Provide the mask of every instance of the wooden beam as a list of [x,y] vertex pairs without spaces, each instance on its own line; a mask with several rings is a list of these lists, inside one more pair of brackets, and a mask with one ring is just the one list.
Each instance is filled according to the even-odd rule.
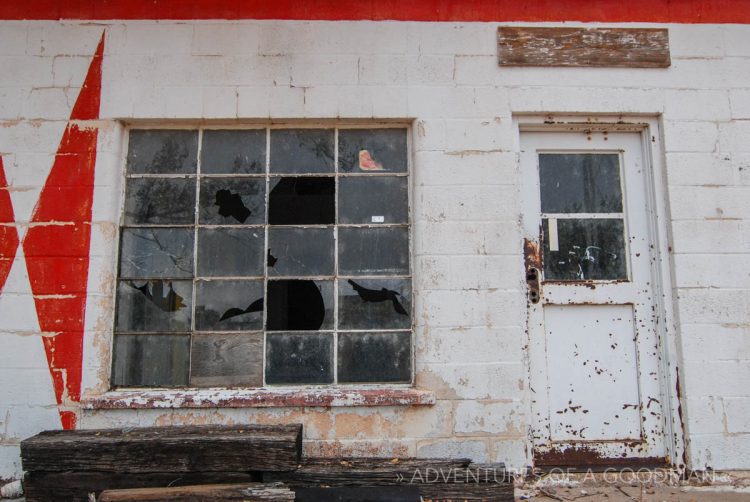
[[284,471],[295,469],[300,461],[302,425],[297,424],[280,426],[246,425],[242,426],[199,426],[102,430],[46,431],[21,442],[22,465],[25,471],[95,471],[126,473],[171,472]]
[[253,484],[221,484],[158,488],[142,488],[104,491],[99,498],[99,502],[150,502],[171,501],[190,502],[239,500],[247,502],[286,502],[295,500],[295,494],[286,487],[280,484],[251,483]]
[[500,66],[586,67],[665,68],[671,66],[667,29],[617,28],[569,28],[547,27],[499,27],[498,32],[498,54]]

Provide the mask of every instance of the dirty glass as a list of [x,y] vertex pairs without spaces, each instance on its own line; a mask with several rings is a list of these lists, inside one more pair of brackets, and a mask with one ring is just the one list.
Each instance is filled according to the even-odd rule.
[[408,190],[406,177],[381,177],[367,176],[365,177],[343,177],[339,179],[339,223],[348,224],[400,223],[407,223],[408,215]]
[[178,280],[121,280],[118,284],[118,291],[116,321],[116,330],[120,332],[164,332],[187,331],[191,330],[192,296],[192,281]]
[[268,224],[273,225],[300,225],[331,224],[335,223],[335,179],[331,177],[272,177],[270,181],[269,210]]
[[340,278],[338,284],[338,326],[342,329],[409,329],[411,325],[411,288],[409,279],[367,279],[355,277],[349,278]]
[[197,275],[203,277],[231,277],[262,276],[264,272],[264,242],[265,234],[263,228],[198,228]]
[[259,130],[205,130],[203,134],[203,142],[201,150],[201,174],[256,174],[265,172],[266,154],[266,132],[263,128]]
[[285,129],[283,130],[271,130],[270,149],[270,172],[275,173],[329,173],[334,171],[334,129]]
[[128,178],[126,186],[125,211],[124,224],[163,224],[190,225],[194,223],[195,186],[195,179],[155,178]]
[[541,204],[543,213],[622,213],[622,197],[619,164],[619,156],[615,154],[539,154]]
[[190,278],[193,274],[193,263],[194,231],[189,228],[123,228],[121,235],[120,268],[120,278],[153,278],[157,277]]
[[189,335],[120,335],[115,338],[113,360],[112,386],[163,387],[173,387],[184,386],[188,385],[189,361],[189,349],[190,339]]
[[238,225],[265,224],[265,180],[256,178],[252,179],[242,178],[202,178],[200,183],[199,224],[222,225]]
[[263,383],[263,333],[219,333],[217,334],[196,334],[191,337],[191,356],[190,385],[197,387],[217,387],[232,386],[261,387]]
[[400,128],[390,128],[388,129],[348,129],[339,131],[339,170],[346,173],[385,172],[407,172],[407,142],[406,129]]
[[262,280],[213,280],[195,282],[196,291],[195,328],[199,331],[235,331],[239,330],[248,331],[261,330],[263,326],[263,313],[264,305]]
[[[585,280],[618,280],[627,278],[627,269],[623,219],[561,219],[553,220],[543,219],[544,249],[544,279],[549,280],[562,280],[566,281]],[[557,250],[550,249],[550,221],[557,226]]]
[[127,163],[127,170],[129,174],[195,174],[197,167],[198,132],[186,130],[130,130]]
[[266,366],[265,375],[267,384],[324,384],[333,382],[333,334],[305,334],[275,333],[267,335],[266,346]]
[[339,228],[339,273],[343,275],[364,275],[409,274],[409,260],[408,229],[401,227],[389,227],[387,228]]
[[410,332],[396,332],[394,333],[339,333],[338,344],[338,381],[343,383],[366,382],[401,382],[408,383],[411,379],[411,363]]
[[267,284],[267,312],[266,329],[276,331],[313,331],[333,328],[333,319],[334,305],[333,281],[295,280],[269,280]]
[[305,228],[273,227],[268,230],[268,276],[325,276],[334,274],[334,241],[333,228]]

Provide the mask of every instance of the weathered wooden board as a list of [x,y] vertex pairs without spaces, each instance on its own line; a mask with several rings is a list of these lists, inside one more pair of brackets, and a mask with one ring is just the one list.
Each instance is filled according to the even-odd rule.
[[295,501],[295,494],[286,487],[280,484],[251,483],[253,484],[219,484],[158,488],[141,488],[103,491],[98,502],[153,502],[168,501],[195,502],[233,500],[240,500],[246,502],[272,502]]
[[120,473],[91,471],[83,472],[76,471],[54,472],[37,471],[26,474],[24,481],[26,502],[42,502],[56,500],[71,502],[89,502],[88,494],[93,493],[98,496],[103,490],[112,489],[179,486],[202,484],[259,482],[262,478],[261,473],[235,472],[225,472],[167,473],[163,472],[149,473]]
[[467,459],[395,459],[373,458],[345,458],[339,459],[311,458],[305,460],[295,472],[264,473],[264,481],[281,481],[304,495],[307,488],[336,487],[384,487],[388,486],[417,488],[422,497],[431,500],[468,500],[513,501],[513,481],[503,464],[473,464]]
[[419,490],[415,487],[403,486],[387,486],[365,487],[359,486],[355,487],[304,488],[295,489],[296,502],[322,502],[326,501],[345,502],[421,502],[422,498]]
[[283,482],[293,487],[342,486],[378,486],[397,485],[407,483],[418,473],[424,476],[424,472],[446,472],[457,469],[468,469],[471,460],[465,459],[400,459],[378,458],[306,458],[294,472],[268,472],[263,474],[263,482]]
[[569,28],[547,27],[499,27],[498,32],[498,54],[500,66],[594,67],[665,68],[670,66],[668,29],[620,28]]
[[27,471],[96,471],[127,473],[150,472],[285,471],[296,469],[301,455],[301,424],[278,426],[248,425],[240,426],[200,426],[103,430],[47,431],[21,442],[22,467]]

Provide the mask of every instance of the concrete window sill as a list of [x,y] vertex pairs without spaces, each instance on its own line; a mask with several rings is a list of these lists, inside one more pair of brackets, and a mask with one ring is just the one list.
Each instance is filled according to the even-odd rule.
[[391,388],[362,388],[358,389],[332,388],[298,389],[215,389],[121,390],[108,392],[102,395],[82,400],[83,408],[89,410],[124,409],[159,409],[293,407],[418,406],[429,406],[435,404],[435,392],[410,388]]

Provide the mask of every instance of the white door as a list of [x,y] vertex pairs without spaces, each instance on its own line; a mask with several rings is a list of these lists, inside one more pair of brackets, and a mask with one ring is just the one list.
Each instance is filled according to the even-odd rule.
[[521,163],[527,281],[529,300],[530,374],[534,460],[537,466],[603,466],[663,464],[665,460],[664,421],[657,344],[657,305],[653,296],[651,223],[641,135],[637,132],[521,132]]

